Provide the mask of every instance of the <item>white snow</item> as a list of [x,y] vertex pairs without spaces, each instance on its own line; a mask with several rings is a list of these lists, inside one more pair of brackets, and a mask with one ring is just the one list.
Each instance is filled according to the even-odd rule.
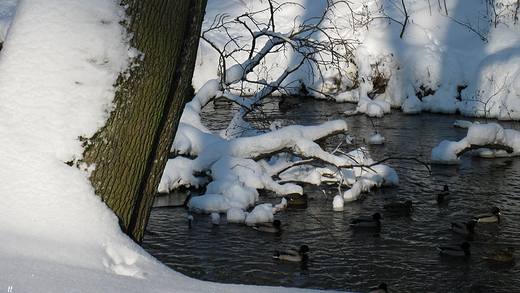
[[473,125],[476,124],[481,124],[477,121],[478,122],[474,122],[463,120],[457,120],[454,122],[454,126],[462,128],[468,128]]
[[408,98],[405,100],[401,106],[403,113],[410,114],[417,114],[422,112],[422,103],[420,99],[416,97],[413,91],[413,90],[407,94]]
[[385,140],[385,137],[381,136],[381,134],[377,133],[369,139],[368,143],[372,145],[379,145],[384,144]]
[[212,224],[215,225],[219,225],[220,223],[220,214],[215,212],[213,212],[212,214],[211,212]]
[[[485,157],[499,157],[518,156],[520,153],[520,131],[509,129],[505,129],[497,123],[489,123],[487,124],[473,124],[469,126],[467,136],[458,142],[447,141],[443,141],[436,147],[431,150],[431,160],[433,163],[448,164],[456,164],[460,163],[460,157],[457,156],[461,151],[472,146],[483,146],[475,151],[475,154]],[[509,147],[513,150],[509,153],[502,149],[490,149],[490,147],[497,145]]]
[[333,199],[333,210],[336,211],[343,211],[344,207],[345,201],[343,197],[344,196],[337,194]]
[[[301,79],[308,87],[322,90],[339,102],[351,101],[359,103],[354,113],[364,113],[375,118],[389,113],[389,107],[381,105],[383,101],[396,108],[401,108],[404,113],[415,114],[425,111],[448,113],[460,112],[469,116],[495,118],[506,120],[520,119],[519,83],[520,33],[515,18],[514,1],[504,0],[494,1],[495,6],[491,8],[488,1],[477,2],[470,0],[446,1],[446,10],[444,4],[415,1],[405,1],[406,9],[410,17],[401,39],[399,35],[402,29],[400,24],[387,18],[404,21],[401,4],[376,0],[351,2],[352,14],[347,6],[340,2],[331,12],[327,24],[335,25],[342,37],[360,44],[353,49],[354,63],[344,64],[340,71],[331,67],[324,67],[321,78],[308,74],[309,68],[304,66],[292,74],[286,83]],[[326,1],[313,1],[305,4],[304,12],[300,7],[286,6],[281,11],[277,27],[279,36],[291,32],[294,19],[297,25],[304,20],[297,15],[318,16]],[[206,43],[202,42],[194,80],[195,87],[199,88],[208,80],[218,77],[217,62],[219,55]],[[208,28],[217,14],[224,10],[233,18],[256,9],[266,8],[269,3],[260,1],[242,1],[226,3],[215,9],[208,9],[204,27]],[[265,79],[268,72],[273,78],[288,64],[293,56],[284,51],[267,57],[268,66],[255,71],[255,75]],[[235,80],[242,73],[240,68],[233,65],[246,59],[248,54],[243,52],[227,59],[229,76],[228,81]],[[248,44],[251,38],[249,33],[242,33],[239,24],[228,29],[231,35],[240,35],[239,46]],[[388,80],[383,94],[371,94],[378,76]],[[220,31],[212,31],[207,35],[222,48],[227,40]],[[245,92],[252,93],[258,90],[258,85],[245,83]],[[361,21],[362,15],[373,17],[367,26]],[[269,15],[265,14],[258,18],[267,24]],[[312,36],[318,40],[326,41],[324,34]],[[356,82],[360,85],[349,91],[338,90],[352,87]],[[421,99],[417,98],[416,92],[424,95]],[[360,26],[351,26],[356,22]]]
[[226,215],[227,221],[231,223],[244,223],[246,218],[247,213],[245,212],[240,208],[234,207],[232,207],[228,209]]
[[[313,290],[222,284],[198,281],[175,272],[158,262],[121,232],[117,218],[96,195],[88,179],[88,168],[80,170],[64,163],[82,158],[82,143],[77,137],[91,137],[105,122],[113,106],[116,78],[127,71],[139,53],[128,46],[129,37],[121,25],[125,16],[124,9],[116,0],[69,1],[61,0],[5,0],[0,2],[0,97],[0,198],[0,288],[14,292],[244,292],[309,292]],[[520,118],[520,33],[512,10],[516,1],[497,0],[494,9],[489,9],[487,1],[462,0],[445,2],[450,16],[433,1],[405,1],[410,18],[401,40],[401,26],[384,16],[404,20],[399,4],[379,0],[357,1],[350,3],[353,13],[341,2],[325,25],[336,24],[338,35],[353,41],[353,62],[342,64],[340,68],[323,68],[323,77],[317,80],[306,64],[288,76],[285,85],[300,80],[307,86],[318,89],[339,102],[357,102],[356,112],[379,118],[397,108],[412,115],[428,111],[507,120]],[[201,41],[194,79],[197,97],[186,106],[174,144],[176,153],[198,157],[194,159],[179,157],[168,162],[159,190],[164,193],[181,185],[204,186],[210,181],[207,194],[190,201],[190,208],[208,213],[226,214],[228,222],[248,223],[270,221],[285,208],[286,202],[255,205],[258,199],[257,189],[263,188],[281,195],[304,192],[299,185],[291,183],[280,184],[271,177],[294,162],[289,155],[258,161],[252,160],[268,150],[291,149],[294,155],[317,158],[331,165],[346,166],[374,163],[362,147],[346,155],[326,153],[314,141],[324,133],[348,132],[348,127],[342,119],[315,126],[290,126],[252,137],[238,137],[237,133],[212,134],[200,121],[201,108],[213,97],[223,95],[246,107],[255,102],[221,90],[219,82],[218,55],[208,44]],[[351,188],[335,196],[331,209],[339,210],[373,187],[399,184],[397,173],[387,166],[377,165],[370,168],[341,168],[341,173],[328,166],[307,172],[296,165],[282,175],[319,185],[323,176],[332,174]],[[520,154],[520,133],[493,123],[477,125],[461,124],[469,127],[467,137],[457,142],[443,141],[431,152],[431,161],[442,163],[458,163],[457,153],[471,145],[504,145],[514,149],[512,155],[500,150],[480,149],[481,156],[507,156]],[[318,16],[326,4],[325,0],[305,1],[305,6],[287,5],[280,9],[275,32],[269,34],[284,39],[296,25],[313,16]],[[225,12],[232,18],[267,7],[268,1],[219,1],[209,0],[204,27],[208,28],[217,14]],[[297,59],[291,51],[280,50],[268,55],[263,64],[247,76],[272,81]],[[227,60],[226,83],[233,84],[247,72],[238,63],[249,64],[243,51]],[[250,34],[237,24],[228,31],[242,45],[250,40]],[[214,31],[207,36],[221,46],[228,41],[222,32]],[[246,83],[241,89],[252,95],[262,90],[256,83]],[[384,93],[373,93],[377,80],[387,80]],[[237,115],[232,125],[248,126]],[[362,23],[361,15],[375,17],[368,23]],[[205,172],[209,176],[196,178],[193,172]],[[323,41],[324,36],[312,35],[315,40]],[[313,91],[318,99],[325,96]],[[352,28],[351,23],[362,24]]]

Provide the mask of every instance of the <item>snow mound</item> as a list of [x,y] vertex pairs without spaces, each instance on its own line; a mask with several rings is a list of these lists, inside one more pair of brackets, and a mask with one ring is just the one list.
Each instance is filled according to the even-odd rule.
[[373,136],[369,139],[368,143],[372,145],[379,145],[384,144],[385,140],[385,137],[381,136],[378,132],[377,134]]

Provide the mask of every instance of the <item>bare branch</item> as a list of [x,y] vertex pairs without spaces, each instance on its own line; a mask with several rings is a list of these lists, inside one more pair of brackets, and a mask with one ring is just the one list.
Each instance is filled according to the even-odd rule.
[[405,29],[407,23],[409,18],[404,1],[405,0],[401,0],[401,1],[403,8],[403,13],[405,17],[405,18],[400,35],[401,40],[402,39]]
[[498,144],[490,144],[486,145],[471,145],[468,147],[464,149],[463,149],[457,153],[457,156],[459,156],[471,150],[475,150],[485,148],[495,150],[503,150],[507,152],[508,153],[512,153],[514,152],[514,148],[506,145]]
[[464,23],[455,19],[456,18],[451,17],[447,15],[444,16],[458,24],[463,26],[467,28],[475,33],[479,36],[481,40],[487,43],[488,41],[488,39],[477,30],[476,29],[472,27],[470,23]]

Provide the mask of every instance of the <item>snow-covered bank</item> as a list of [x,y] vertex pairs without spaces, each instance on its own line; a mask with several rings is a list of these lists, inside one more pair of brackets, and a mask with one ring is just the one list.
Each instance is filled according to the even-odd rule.
[[[133,50],[127,46],[125,30],[120,24],[125,11],[114,1],[36,1],[19,1],[0,55],[0,179],[0,192],[2,203],[0,210],[0,256],[2,263],[0,274],[2,288],[10,288],[14,291],[37,292],[62,290],[84,284],[78,291],[89,292],[93,276],[110,289],[109,280],[120,274],[139,278],[165,271],[164,267],[146,253],[121,232],[117,218],[96,195],[87,177],[87,173],[64,163],[81,156],[83,150],[78,136],[92,136],[104,123],[115,92],[113,85],[120,73],[126,71]],[[74,271],[83,273],[84,279],[78,282],[82,275],[72,275]],[[142,289],[147,288],[144,280]]]
[[[323,91],[327,96],[341,102],[358,102],[357,112],[379,117],[385,114],[387,104],[411,114],[427,111],[445,113],[459,112],[468,116],[495,118],[506,120],[520,120],[519,78],[520,63],[516,61],[519,57],[520,32],[516,19],[515,2],[507,0],[477,2],[470,0],[462,0],[434,3],[426,1],[404,1],[409,18],[401,39],[402,24],[405,18],[401,4],[377,0],[365,1],[355,1],[348,7],[340,3],[329,13],[330,19],[326,24],[337,28],[338,36],[345,40],[353,54],[352,62],[343,64],[340,70],[324,67],[320,75],[309,73],[309,67],[305,66],[291,74],[286,84],[300,80],[307,86]],[[326,6],[326,1],[307,1],[304,8],[296,5],[284,5],[276,17],[278,34],[286,34],[310,17],[319,17]],[[269,3],[258,1],[235,1],[220,5],[209,4],[203,29],[209,28],[216,16],[225,11],[229,19],[266,8]],[[194,84],[197,90],[208,80],[219,77],[218,54],[207,42],[201,42]],[[294,59],[283,50],[266,59],[267,63],[254,73],[260,79],[269,78],[266,73],[275,76]],[[250,34],[240,25],[233,25],[228,30],[231,36],[241,36],[236,40],[241,46],[250,43]],[[207,37],[222,48],[228,40],[225,31],[212,31]],[[237,61],[242,62],[248,57],[245,51],[226,59],[228,69]],[[269,16],[267,12],[256,16],[260,23],[268,23]],[[245,91],[251,93],[258,89],[258,85],[245,83]],[[324,34],[312,36],[320,41],[327,41]],[[228,44],[228,52],[235,48]],[[312,91],[318,97],[324,97]]]
[[264,292],[283,293],[296,292],[309,293],[328,292],[322,290],[300,289],[292,288],[257,286],[234,284],[226,284],[202,281],[187,277],[164,266],[156,261],[146,268],[147,274],[141,278],[120,275],[97,269],[87,268],[73,264],[56,263],[32,258],[17,257],[13,258],[2,257],[2,275],[0,275],[0,284],[5,292],[51,292],[55,291],[76,292],[144,292],[164,293],[169,292],[191,292],[195,293],[214,292],[221,292],[238,293],[245,292],[260,293]]

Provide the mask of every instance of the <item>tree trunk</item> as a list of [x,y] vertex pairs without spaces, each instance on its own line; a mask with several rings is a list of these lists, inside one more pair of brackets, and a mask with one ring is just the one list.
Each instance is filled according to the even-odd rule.
[[186,99],[190,89],[201,27],[207,0],[126,0],[122,5],[128,4],[127,12],[130,17],[129,30],[133,35],[131,45],[143,53],[144,57],[132,71],[130,76],[127,80],[120,79],[119,89],[114,100],[116,106],[105,126],[90,140],[84,154],[84,159],[87,164],[96,166],[90,177],[92,183],[97,193],[119,218],[122,230],[139,244],[142,240],[158,185],[162,175]]

